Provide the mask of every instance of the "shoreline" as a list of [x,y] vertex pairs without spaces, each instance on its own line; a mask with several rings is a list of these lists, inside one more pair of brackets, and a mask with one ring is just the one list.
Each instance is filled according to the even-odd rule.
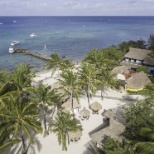
[[[104,110],[113,109],[117,110],[117,109],[122,107],[122,106],[131,102],[133,101],[127,101],[123,98],[126,97],[126,98],[129,96],[126,92],[122,92],[108,88],[104,94],[104,96],[103,101],[100,96],[101,91],[97,91],[96,96],[93,96],[90,100],[90,104],[96,101],[100,103],[102,105],[102,109],[99,112],[99,114],[92,114],[92,112],[89,108],[87,97],[85,95],[81,96],[80,97],[80,102],[81,108],[80,106],[79,110],[75,109],[75,117],[80,121],[83,128],[81,139],[77,142],[72,142],[67,146],[68,150],[66,151],[62,151],[62,149],[58,142],[57,137],[56,135],[50,132],[48,136],[44,137],[43,138],[43,134],[38,134],[35,136],[39,141],[42,145],[40,150],[38,149],[36,144],[32,146],[35,150],[36,154],[48,154],[52,151],[57,154],[81,154],[85,152],[88,148],[91,140],[89,133],[90,132],[100,125],[103,124],[103,117],[101,114]],[[45,71],[37,73],[38,77],[36,78],[41,79],[43,79],[43,85],[45,82],[47,86],[48,85],[52,86],[57,80],[57,78],[53,79],[53,77],[49,77],[51,72],[52,71]],[[90,111],[90,116],[89,120],[81,120],[80,118],[79,111],[83,109],[84,107]],[[137,100],[141,99],[145,99],[144,98],[138,95],[135,96],[135,95],[131,97],[134,99],[133,103]],[[92,154],[89,150],[87,154]],[[111,97],[112,98],[107,98],[107,97]],[[28,151],[31,152],[31,151],[32,150]]]

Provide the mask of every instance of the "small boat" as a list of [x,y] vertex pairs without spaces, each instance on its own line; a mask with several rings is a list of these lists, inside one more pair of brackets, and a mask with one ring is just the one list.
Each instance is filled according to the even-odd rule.
[[19,41],[12,41],[11,44],[13,46],[19,44]]
[[0,22],[0,26],[1,25],[4,23]]
[[16,23],[15,19],[13,22],[14,23]]
[[38,36],[34,33],[33,33],[29,36],[31,37],[35,37]]
[[15,51],[16,50],[12,47],[9,48],[9,53],[14,53]]
[[44,49],[41,51],[47,51],[49,49],[46,48],[46,44],[45,42]]

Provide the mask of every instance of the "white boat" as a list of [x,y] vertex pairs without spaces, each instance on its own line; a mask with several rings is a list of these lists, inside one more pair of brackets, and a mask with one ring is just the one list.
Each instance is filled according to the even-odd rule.
[[13,46],[19,44],[19,41],[12,41],[11,44]]
[[12,47],[9,48],[9,53],[14,53],[15,51],[16,50]]
[[0,22],[1,25],[4,23]]
[[44,49],[41,51],[47,51],[48,50],[46,46],[46,44],[45,42]]
[[15,19],[13,22],[14,23],[16,23]]
[[36,37],[37,36],[36,33],[33,33],[29,36],[32,37]]

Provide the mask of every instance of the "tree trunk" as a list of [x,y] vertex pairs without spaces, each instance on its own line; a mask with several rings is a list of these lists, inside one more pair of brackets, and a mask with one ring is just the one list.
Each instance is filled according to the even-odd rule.
[[46,111],[45,107],[43,108],[44,116],[43,114],[44,120],[44,126],[45,130],[47,130],[46,121]]
[[74,115],[74,109],[73,106],[74,108],[73,104],[74,106],[73,101],[72,89],[71,92],[71,99],[70,97],[72,106],[73,117]]
[[87,88],[87,95],[89,107],[90,107],[90,102],[89,89],[89,85]]
[[25,142],[23,135],[23,132],[21,136],[23,148],[22,154],[27,154],[27,152]]
[[[56,107],[54,107],[52,111],[52,115],[51,116],[53,120],[53,116],[56,110]],[[58,109],[57,108],[57,110],[58,110]]]
[[87,91],[87,97],[89,106],[90,108],[90,100],[88,92]]
[[104,98],[103,94],[104,88],[105,87],[101,86],[101,98],[103,99]]
[[66,135],[68,139],[68,144],[70,144],[70,141],[68,131],[66,131]]

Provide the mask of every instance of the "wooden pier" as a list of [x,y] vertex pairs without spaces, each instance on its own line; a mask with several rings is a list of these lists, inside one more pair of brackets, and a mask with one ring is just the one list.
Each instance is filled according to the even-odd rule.
[[19,48],[14,50],[16,51],[14,52],[19,53],[23,53],[24,54],[33,56],[44,60],[51,60],[51,58],[47,56],[39,54],[40,53],[32,52],[22,48]]

